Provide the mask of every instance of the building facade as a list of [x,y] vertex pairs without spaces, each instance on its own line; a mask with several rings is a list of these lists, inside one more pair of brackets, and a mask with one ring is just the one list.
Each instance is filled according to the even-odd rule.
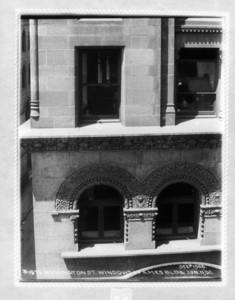
[[[22,250],[31,247],[33,254],[31,269],[35,269],[33,277],[28,273],[26,260],[22,264],[22,278],[74,280],[101,278],[120,279],[123,275],[134,274],[138,270],[158,264],[183,261],[202,262],[211,266],[220,266],[221,224],[221,142],[223,99],[222,18],[176,18],[172,17],[134,18],[79,18],[43,18],[23,19],[30,33],[30,119],[22,124],[20,130],[21,146],[30,158],[32,178],[33,221],[29,218],[26,222],[34,241],[32,246],[22,233]],[[100,274],[103,265],[108,259],[110,267],[107,272]],[[24,80],[22,72],[22,93]]]

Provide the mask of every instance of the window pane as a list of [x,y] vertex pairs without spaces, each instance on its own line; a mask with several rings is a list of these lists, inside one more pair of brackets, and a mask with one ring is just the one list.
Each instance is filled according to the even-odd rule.
[[[87,81],[85,82],[92,83],[98,83],[98,53],[96,52],[88,52],[87,55]],[[83,75],[85,71],[85,62],[83,59]]]
[[[83,80],[83,83],[88,82],[86,83],[92,84],[117,83],[118,81],[118,51],[114,50],[106,51],[108,50],[98,50],[96,51],[87,51],[87,53],[83,53],[82,59],[83,61],[83,74],[87,72],[87,82]],[[87,55],[86,61],[85,58],[84,54]],[[86,70],[87,67],[87,71]]]
[[168,235],[173,234],[173,205],[171,204],[159,204],[158,207],[158,211],[156,229],[156,234],[159,235]]
[[119,206],[105,206],[104,209],[104,231],[117,231],[120,235],[121,225],[121,207]]
[[194,219],[194,203],[186,203],[184,204],[179,204],[178,209],[178,226],[177,230],[179,234],[193,233]]
[[179,93],[177,96],[177,111],[180,112],[192,112],[192,113],[200,111],[213,111],[214,109],[215,102],[216,98],[216,94],[215,93],[211,93],[205,94],[207,93],[197,94],[187,94]]
[[177,98],[176,100],[177,112],[193,113],[196,114],[200,111],[211,112],[215,111],[216,90],[218,82],[217,65],[217,61],[218,53],[217,49],[181,49],[180,54],[180,59],[178,63],[177,86]]
[[93,238],[98,237],[99,233],[98,232],[99,228],[98,227],[98,207],[92,206],[88,207],[81,208],[81,229],[82,237],[87,238]]
[[118,102],[118,97],[119,87],[107,86],[97,86],[93,87],[89,86],[91,87],[87,87],[87,100],[83,98],[83,115],[87,117],[91,116],[90,117],[98,115],[118,115],[118,109],[119,111]]

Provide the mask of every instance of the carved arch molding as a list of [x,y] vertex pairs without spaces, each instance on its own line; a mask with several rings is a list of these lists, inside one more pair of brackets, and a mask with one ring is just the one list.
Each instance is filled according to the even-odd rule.
[[123,196],[125,204],[125,208],[148,208],[155,207],[158,195],[165,187],[173,183],[182,182],[186,182],[197,188],[201,196],[201,203],[205,205],[217,205],[221,203],[221,198],[220,183],[212,173],[199,165],[191,163],[170,163],[153,171],[141,181],[136,178],[133,174],[122,168],[111,165],[91,165],[78,170],[65,180],[60,187],[56,197],[55,204],[56,210],[71,210],[75,209],[80,195],[84,190],[90,186],[98,184],[104,184],[109,185],[117,189]]

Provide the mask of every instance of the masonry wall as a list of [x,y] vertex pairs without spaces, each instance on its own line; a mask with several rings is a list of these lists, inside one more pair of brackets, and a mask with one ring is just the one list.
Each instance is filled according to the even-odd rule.
[[[67,251],[78,251],[74,250],[73,229],[73,225],[69,217],[65,216],[58,217],[52,215],[52,211],[55,210],[55,201],[58,190],[65,179],[80,168],[94,164],[104,164],[118,166],[128,171],[134,175],[140,180],[147,176],[151,171],[171,162],[189,162],[199,164],[211,172],[218,178],[220,178],[220,160],[221,154],[219,149],[172,150],[162,149],[163,150],[135,151],[107,151],[65,152],[41,152],[32,153],[34,212],[36,265],[38,270],[66,270],[66,265],[61,257],[61,253]],[[219,236],[218,232],[214,231],[213,219],[207,233],[213,232]],[[65,275],[60,273],[62,279]],[[55,279],[55,274],[51,276]]]
[[38,51],[39,73],[39,87],[40,117],[31,120],[32,127],[42,127],[46,128],[61,127],[74,127],[79,126],[78,113],[78,87],[76,83],[76,67],[80,67],[76,63],[77,47],[88,46],[120,46],[124,47],[122,63],[121,102],[120,120],[123,125],[130,126],[156,126],[160,125],[160,94],[161,46],[161,18],[127,18],[125,19],[112,19],[108,20],[100,19],[52,19],[38,20]]

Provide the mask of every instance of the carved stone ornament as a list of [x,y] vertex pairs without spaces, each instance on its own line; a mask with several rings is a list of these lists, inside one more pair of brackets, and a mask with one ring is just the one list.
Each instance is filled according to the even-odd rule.
[[144,182],[147,190],[151,191],[150,196],[153,202],[149,204],[155,207],[158,196],[163,189],[171,184],[179,182],[183,182],[188,183],[197,188],[197,189],[201,194],[202,200],[204,200],[204,204],[209,204],[209,192],[217,190],[219,185],[219,182],[215,176],[211,172],[207,170],[203,167],[197,164],[187,162],[185,163],[172,163],[164,166],[154,171],[146,178]]
[[126,220],[133,219],[154,219],[154,218],[157,214],[158,209],[156,208],[154,209],[124,209],[124,216]]
[[201,166],[193,163],[170,163],[151,172],[143,181],[139,181],[136,177],[123,168],[111,165],[93,165],[80,169],[67,178],[61,186],[56,196],[55,205],[56,210],[70,210],[78,208],[78,200],[83,191],[90,186],[98,184],[103,184],[111,186],[118,190],[124,198],[124,204],[125,208],[152,208],[156,207],[158,196],[163,189],[173,183],[182,182],[188,183],[197,188],[201,197],[202,204],[215,204],[218,199],[219,182],[213,174]]
[[211,192],[209,196],[209,203],[212,205],[217,205],[221,204],[221,198],[222,194],[221,190],[216,190],[218,191]]
[[81,169],[72,174],[61,186],[57,194],[55,204],[55,208],[58,210],[74,209],[76,205],[76,201],[84,190],[90,186],[96,184],[106,184],[111,186],[117,189],[122,195],[125,200],[125,207],[128,207],[128,203],[132,200],[132,195],[140,190],[140,186],[138,180],[131,174],[127,171],[123,169],[116,166],[106,165],[93,165]]
[[131,206],[134,208],[145,208],[149,207],[149,202],[150,198],[148,196],[144,195],[138,195],[132,198],[132,200],[133,205]]
[[118,136],[106,137],[70,137],[60,138],[62,137],[54,138],[21,138],[21,146],[30,152],[61,151],[79,151],[116,150],[124,151],[133,150],[169,149],[177,149],[212,148],[221,148],[221,134],[205,134],[196,134],[174,135],[154,135],[132,136],[124,136],[116,137]]
[[201,205],[201,209],[200,214],[202,218],[215,217],[221,217],[222,215],[222,208],[221,206],[217,206],[209,205],[207,206]]

